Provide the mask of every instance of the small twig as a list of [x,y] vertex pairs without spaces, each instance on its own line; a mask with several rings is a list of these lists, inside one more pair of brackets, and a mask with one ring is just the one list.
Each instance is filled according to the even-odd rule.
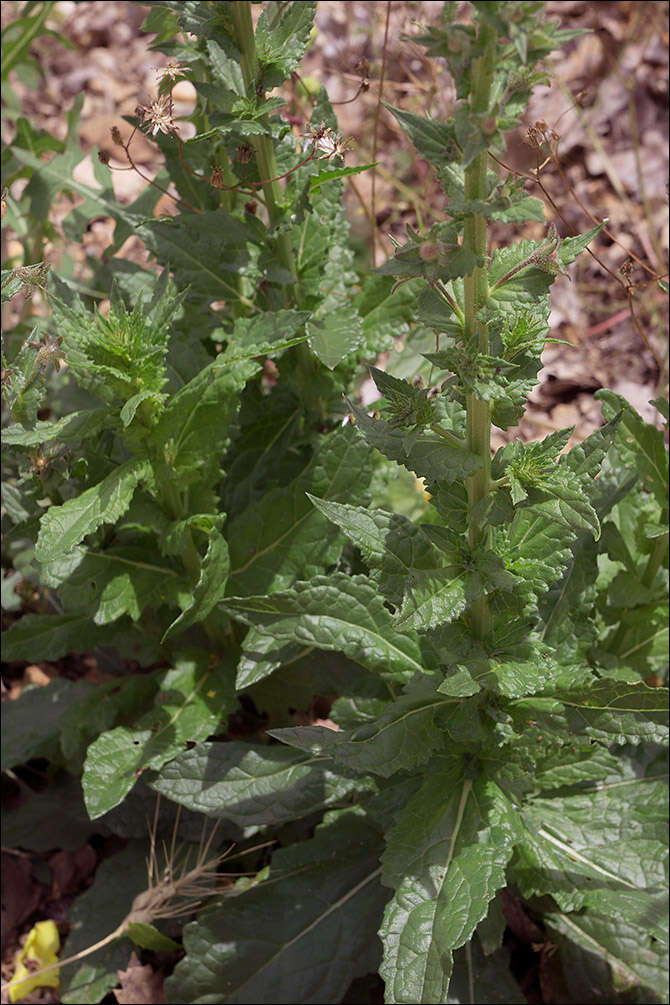
[[366,92],[369,88],[369,81],[366,79],[362,79],[358,88],[352,97],[339,101],[331,101],[331,105],[336,106],[351,103],[357,99],[362,92]]

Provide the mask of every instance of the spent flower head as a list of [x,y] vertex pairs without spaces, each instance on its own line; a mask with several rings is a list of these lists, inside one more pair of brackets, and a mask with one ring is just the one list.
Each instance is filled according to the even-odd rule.
[[185,75],[188,71],[188,67],[185,66],[171,59],[166,65],[157,69],[156,74],[160,82],[167,78],[171,81],[174,81],[177,77]]
[[326,126],[323,120],[319,129],[311,129],[306,135],[307,139],[314,144],[319,153],[316,159],[324,159],[331,160],[336,157],[344,157],[345,153],[349,147],[350,141]]
[[148,126],[153,136],[160,132],[168,134],[177,132],[177,125],[174,120],[171,102],[169,95],[161,95],[149,106],[139,106],[138,110],[141,126]]

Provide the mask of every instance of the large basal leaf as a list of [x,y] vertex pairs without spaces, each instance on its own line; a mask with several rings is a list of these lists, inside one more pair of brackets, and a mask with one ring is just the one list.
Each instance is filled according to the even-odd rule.
[[[61,954],[63,958],[86,949],[114,931],[130,910],[134,897],[146,888],[147,878],[145,861],[146,843],[135,841],[98,865],[93,883],[74,903],[68,913],[70,929]],[[64,1005],[90,1005],[101,1001],[118,982],[118,970],[127,967],[133,947],[128,940],[116,940],[80,962],[62,969],[60,980],[60,998]]]
[[596,903],[605,911],[608,896],[630,894],[633,898],[626,913],[632,913],[636,900],[642,904],[637,911],[639,924],[644,921],[645,898],[640,896],[642,891],[648,891],[647,903],[667,886],[668,857],[667,842],[667,780],[662,777],[643,777],[595,784],[575,794],[531,799],[523,813],[525,832],[514,859],[513,877],[526,898],[549,893],[563,910],[577,910],[589,903]]
[[195,1003],[231,1003],[255,1005],[270,998],[279,1005],[305,1004],[341,1001],[352,979],[375,970],[379,957],[379,945],[374,933],[389,893],[379,885],[381,840],[378,832],[352,810],[330,815],[312,838],[274,853],[268,880],[236,899],[225,899],[221,905],[202,912],[197,921],[183,930],[186,955],[165,984],[170,1000]]
[[394,631],[393,619],[373,584],[365,577],[335,573],[328,577],[315,577],[312,581],[296,583],[292,590],[275,593],[269,596],[227,598],[224,605],[228,611],[280,643],[296,643],[315,646],[321,649],[339,651],[390,681],[408,681],[417,671],[424,673],[418,645],[414,637]]
[[409,443],[405,431],[395,428],[385,421],[372,419],[362,410],[351,404],[352,410],[356,417],[356,424],[369,444],[391,459],[396,461],[417,475],[423,477],[429,482],[444,482],[449,483],[467,478],[482,464],[480,458],[466,449],[451,445],[443,438],[434,433],[423,434]]
[[623,1000],[644,1005],[667,1002],[668,947],[667,926],[668,908],[666,895],[655,902],[645,898],[644,918],[632,920],[630,898],[625,900],[611,896],[610,901],[598,910],[590,909],[577,915],[552,912],[543,915],[543,922],[560,951],[566,982],[574,1001],[587,1000],[594,987],[609,1000]]
[[60,751],[60,725],[64,716],[74,701],[88,694],[93,686],[87,683],[57,679],[42,687],[31,687],[25,690],[19,698],[2,704],[2,718],[1,759],[3,772],[34,758],[58,759]]
[[235,703],[231,679],[231,667],[224,664],[209,666],[206,655],[183,655],[173,668],[161,675],[160,687],[151,710],[138,718],[133,728],[123,726],[104,732],[88,747],[82,782],[87,810],[93,820],[120,804],[141,774],[147,768],[159,769],[168,761],[183,751],[187,743],[200,743],[214,731],[223,718],[233,710]]
[[204,743],[183,753],[164,766],[150,786],[160,794],[197,812],[231,821],[243,828],[282,824],[317,812],[327,805],[368,787],[369,783],[337,771],[326,757],[313,756],[281,746],[270,746],[232,741],[225,743]]
[[104,523],[113,523],[127,510],[139,481],[149,476],[150,466],[146,460],[135,459],[119,466],[97,485],[58,506],[51,506],[42,519],[35,551],[38,561],[47,562],[67,553],[77,546],[86,535],[94,531]]
[[446,1003],[452,970],[452,953],[469,940],[477,924],[485,917],[496,891],[505,884],[505,869],[512,853],[516,827],[511,806],[494,783],[466,778],[461,759],[437,759],[427,773],[417,794],[397,816],[383,857],[385,881],[396,891],[386,910],[380,933],[384,946],[384,958],[380,972],[386,983],[386,1003]]
[[[572,735],[582,738],[587,737],[607,743],[667,742],[668,694],[665,688],[650,688],[641,682],[629,683],[622,681],[603,679],[588,683],[578,683],[574,688],[548,695],[537,695],[512,701],[507,707],[510,722],[515,734],[513,744],[527,733],[529,722],[547,742],[560,746]],[[580,670],[577,666],[574,673],[576,679]]]
[[97,646],[110,644],[118,631],[117,626],[97,626],[88,615],[48,615],[26,614],[2,635],[2,647],[3,659],[8,661],[25,660],[36,662],[42,660],[56,660],[71,652],[85,652]]
[[306,493],[310,492],[327,499],[353,499],[363,503],[372,473],[368,449],[350,431],[342,430],[328,436],[307,468],[290,486],[271,490],[257,503],[251,504],[237,520],[232,520],[227,529],[231,566],[229,591],[237,594],[271,592],[290,585],[295,579],[316,575],[338,559],[341,548],[341,537],[331,524],[312,504]]

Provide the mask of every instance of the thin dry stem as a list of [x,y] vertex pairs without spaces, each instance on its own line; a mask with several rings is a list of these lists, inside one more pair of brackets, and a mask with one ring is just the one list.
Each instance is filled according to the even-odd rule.
[[[219,881],[225,877],[218,872],[218,865],[231,854],[234,844],[220,855],[208,858],[217,829],[215,824],[206,840],[204,826],[202,832],[194,866],[188,870],[189,854],[187,850],[181,863],[177,862],[180,852],[175,843],[181,811],[178,807],[169,847],[163,844],[165,863],[161,876],[156,849],[156,837],[160,800],[160,796],[157,802],[149,838],[149,855],[147,861],[147,888],[134,898],[130,911],[116,929],[95,944],[59,962],[30,973],[31,979],[53,971],[87,957],[126,934],[131,924],[150,924],[157,919],[174,918],[193,913],[206,899],[222,892]],[[9,981],[2,985],[2,992],[7,992],[16,981]],[[274,842],[266,842],[244,852],[252,852]],[[28,978],[18,978],[15,983],[21,983]]]

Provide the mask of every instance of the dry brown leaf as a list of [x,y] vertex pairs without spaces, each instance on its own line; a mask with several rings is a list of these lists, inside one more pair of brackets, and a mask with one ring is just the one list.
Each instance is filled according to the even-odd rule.
[[163,979],[161,974],[154,971],[150,965],[141,965],[134,951],[131,955],[126,971],[116,971],[121,987],[112,991],[119,1005],[166,1005],[167,1001],[163,988]]

